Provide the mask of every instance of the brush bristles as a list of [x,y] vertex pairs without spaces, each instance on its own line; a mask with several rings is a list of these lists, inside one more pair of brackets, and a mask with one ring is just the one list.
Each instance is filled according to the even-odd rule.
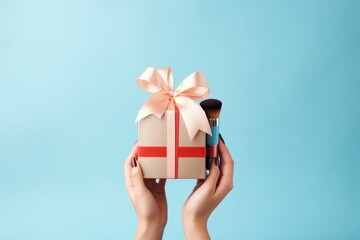
[[206,99],[200,103],[201,108],[202,107],[206,114],[207,118],[212,118],[214,119],[219,118],[222,105],[222,102],[216,99]]

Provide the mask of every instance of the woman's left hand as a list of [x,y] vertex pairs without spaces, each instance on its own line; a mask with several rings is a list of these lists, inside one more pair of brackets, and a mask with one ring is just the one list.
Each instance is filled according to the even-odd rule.
[[135,240],[136,239],[161,239],[162,237],[164,228],[167,222],[167,203],[165,191],[165,187],[166,179],[160,179],[158,183],[155,179],[144,179],[143,176],[140,164],[137,160],[137,144],[132,150],[128,158],[125,162],[124,170],[125,176],[126,188],[137,215],[138,219],[138,226]]

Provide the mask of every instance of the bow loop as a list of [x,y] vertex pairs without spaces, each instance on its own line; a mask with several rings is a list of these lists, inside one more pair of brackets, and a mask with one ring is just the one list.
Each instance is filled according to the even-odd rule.
[[202,108],[192,100],[195,100],[205,98],[210,91],[203,74],[199,72],[195,72],[188,76],[178,87],[174,92],[173,87],[173,77],[171,68],[163,68],[157,69],[151,68],[147,68],[137,81],[137,84],[143,89],[153,94],[151,96],[140,110],[136,119],[136,122],[152,114],[160,119],[169,107],[170,103],[173,103],[179,110],[182,116],[190,138],[191,140],[199,130],[201,130],[211,135],[211,130],[206,116]]
[[144,72],[139,78],[137,81],[138,86],[146,91],[153,93],[161,91],[166,92],[172,91],[172,78],[171,69],[170,72],[171,76],[163,70],[159,71],[157,71],[153,68],[149,67]]
[[209,93],[209,88],[206,82],[205,78],[203,74],[199,72],[194,72],[182,81],[182,82],[175,91],[175,96],[186,96],[192,99],[201,99],[206,97]]

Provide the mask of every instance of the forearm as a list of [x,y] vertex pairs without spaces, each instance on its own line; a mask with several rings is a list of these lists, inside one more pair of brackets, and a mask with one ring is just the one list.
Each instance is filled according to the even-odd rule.
[[210,238],[207,227],[207,220],[196,220],[189,218],[183,218],[183,223],[185,235],[186,240],[209,240]]
[[158,240],[162,239],[163,234],[165,225],[164,227],[162,224],[161,224],[154,222],[156,221],[151,222],[143,221],[139,220],[135,238],[137,240],[144,240],[142,239],[151,240]]

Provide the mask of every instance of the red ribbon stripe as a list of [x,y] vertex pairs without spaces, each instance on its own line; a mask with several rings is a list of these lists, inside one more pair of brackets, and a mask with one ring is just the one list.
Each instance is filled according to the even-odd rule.
[[[166,152],[166,147],[164,146],[138,146],[138,157],[167,157]],[[206,155],[206,151],[205,147],[187,147],[183,146],[183,147],[179,146],[178,149],[178,157],[188,158],[191,157],[198,158],[207,156]]]

